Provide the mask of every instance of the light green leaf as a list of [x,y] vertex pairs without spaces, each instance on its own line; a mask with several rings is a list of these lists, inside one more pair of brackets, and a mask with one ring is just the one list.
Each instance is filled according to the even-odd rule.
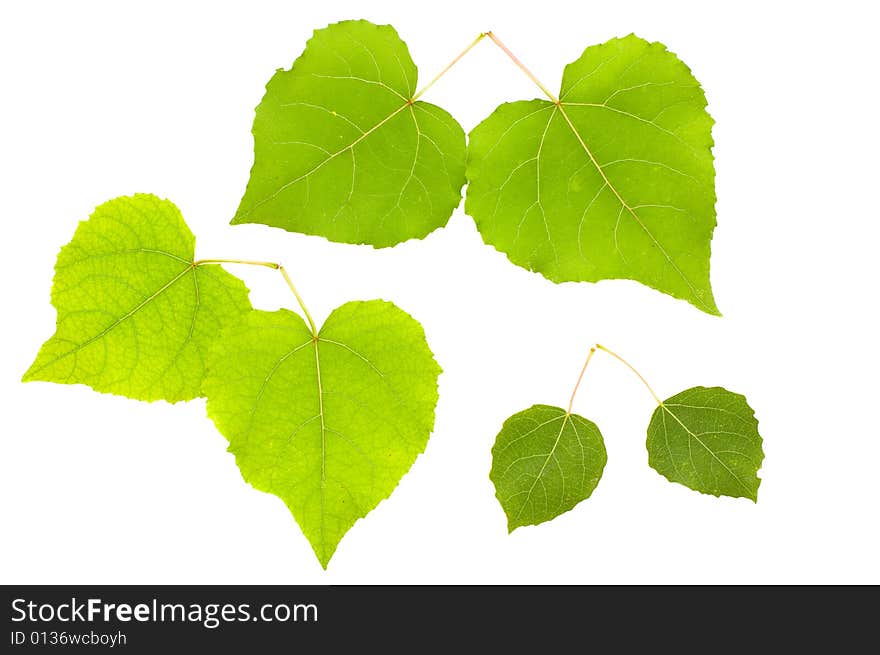
[[466,211],[473,217],[486,243],[505,253],[513,263],[540,273],[554,282],[623,278],[635,280],[688,302],[709,313],[718,314],[709,282],[710,243],[716,222],[711,126],[703,91],[686,65],[659,43],[649,43],[632,35],[588,48],[579,59],[565,68],[558,105],[541,99],[503,104],[470,133]]
[[424,449],[433,427],[439,368],[434,359],[420,324],[393,304],[376,300],[346,303],[332,312],[315,339],[300,316],[286,310],[274,312],[254,311],[225,332],[212,354],[206,385],[208,414],[226,437],[245,480],[258,489],[277,495],[287,504],[325,569],[343,535],[392,491]]
[[511,533],[517,527],[542,523],[570,510],[583,500],[589,497],[599,482],[607,459],[602,434],[593,422],[559,408],[545,405],[536,405],[510,417],[505,422],[492,449],[493,459],[490,477],[496,487],[496,495],[508,518],[508,529]]
[[151,195],[141,194],[113,199],[97,207],[89,219],[80,223],[70,243],[60,249],[51,296],[58,315],[55,334],[44,343],[23,381],[38,380],[70,384],[81,383],[101,391],[149,401],[163,399],[172,402],[200,397],[206,352],[223,327],[251,309],[244,283],[214,265],[193,266],[195,240],[174,204]]
[[650,466],[671,481],[680,483],[702,493],[720,496],[746,497],[756,502],[760,480],[757,475],[763,460],[762,439],[758,432],[758,424],[753,411],[743,396],[719,387],[694,387],[669,398],[656,408],[648,428],[647,445]]
[[366,21],[345,21],[317,31],[290,70],[279,70],[268,83],[265,96],[257,108],[254,124],[255,158],[248,187],[232,223],[261,223],[292,231],[323,236],[333,241],[387,247],[412,238],[421,238],[445,224],[460,201],[466,155],[465,134],[457,122],[441,108],[421,101],[411,102],[416,91],[417,71],[405,44],[391,26],[378,26]]

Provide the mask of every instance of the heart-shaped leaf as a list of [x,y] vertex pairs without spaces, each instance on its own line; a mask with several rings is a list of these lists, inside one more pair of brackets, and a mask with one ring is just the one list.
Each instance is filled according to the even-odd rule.
[[247,188],[232,223],[262,223],[291,231],[324,236],[333,241],[388,247],[410,238],[421,238],[446,223],[461,198],[466,152],[464,131],[446,111],[432,104],[414,100],[418,72],[405,44],[391,26],[380,26],[364,21],[343,21],[317,31],[291,69],[278,71],[268,83],[265,96],[257,108],[253,129],[256,155]]
[[472,131],[469,139],[466,211],[473,217],[485,241],[506,254],[513,263],[538,272],[555,282],[623,278],[635,280],[690,303],[708,313],[717,314],[709,279],[710,242],[716,222],[711,125],[703,90],[686,65],[659,43],[650,43],[632,35],[587,48],[579,59],[565,67],[559,101],[532,100],[504,104]]
[[88,385],[96,390],[148,401],[162,399],[172,402],[200,397],[206,355],[221,329],[251,309],[245,284],[216,265],[194,265],[195,240],[175,204],[152,195],[139,194],[129,197],[118,197],[99,206],[87,221],[81,222],[70,243],[63,247],[58,256],[51,300],[58,313],[55,334],[44,343],[23,379]]
[[333,311],[315,337],[301,318],[287,309],[274,312],[254,311],[224,333],[211,357],[205,386],[208,413],[225,437],[245,480],[258,489],[277,495],[286,503],[325,568],[344,534],[391,492],[424,449],[433,427],[439,368],[434,359],[420,324],[393,304],[376,300],[347,303]]

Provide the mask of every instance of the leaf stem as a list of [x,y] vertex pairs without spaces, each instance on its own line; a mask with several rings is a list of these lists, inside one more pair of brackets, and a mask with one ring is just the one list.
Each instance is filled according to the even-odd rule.
[[530,78],[555,105],[560,105],[559,99],[523,64],[501,40],[490,30],[486,35]]
[[192,266],[196,267],[208,264],[237,264],[259,266],[275,269],[279,269],[279,264],[270,262],[250,260],[226,259],[201,259],[193,262]]
[[569,415],[572,413],[572,408],[575,397],[585,372],[589,363],[596,351],[597,347],[591,347],[581,370],[571,395],[566,414]]
[[303,311],[308,322],[314,339],[318,340],[318,331],[314,322],[303,300],[292,281],[286,270],[283,266],[278,265],[278,269],[281,273],[288,286],[293,293],[299,305]]
[[487,36],[492,33],[481,33],[460,53],[444,68],[429,82],[413,95],[408,104],[412,104],[428,90],[474,47]]
[[293,293],[308,322],[314,340],[318,338],[318,332],[315,324],[303,300],[283,265],[273,262],[250,260],[228,259],[200,259],[192,263],[193,267],[209,264],[238,264],[245,265],[260,266],[278,270],[283,277],[287,285]]
[[630,363],[614,352],[600,344],[596,344],[594,349],[602,350],[622,363],[632,371],[642,382],[651,394],[659,406],[663,406],[663,402],[654,391],[647,381]]

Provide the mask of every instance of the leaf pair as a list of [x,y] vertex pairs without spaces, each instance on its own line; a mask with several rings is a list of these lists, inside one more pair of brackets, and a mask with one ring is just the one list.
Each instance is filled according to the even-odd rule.
[[459,202],[465,178],[469,182],[465,206],[485,240],[517,264],[557,282],[623,278],[635,280],[717,315],[709,278],[710,243],[715,223],[712,124],[702,89],[685,64],[659,43],[649,43],[633,35],[585,49],[583,55],[565,68],[559,98],[545,90],[551,99],[505,103],[471,132],[467,147],[463,129],[445,110],[417,99],[417,71],[406,46],[392,27],[347,20],[317,31],[290,70],[278,71],[269,82],[254,122],[255,156],[250,182],[232,223],[260,223],[340,241],[384,247],[423,236],[444,225]]
[[114,199],[98,207],[59,254],[51,298],[58,312],[55,334],[45,343],[23,379],[83,384],[98,390],[150,401],[162,399],[173,402],[207,396],[207,412],[227,439],[244,478],[256,488],[279,496],[289,507],[325,568],[345,532],[390,494],[425,446],[433,427],[439,369],[418,322],[391,303],[378,300],[346,303],[332,312],[320,330],[312,331],[298,315],[286,310],[271,312],[252,310],[244,284],[217,265],[194,259],[194,238],[174,204],[147,194]]
[[[558,407],[537,405],[508,417],[495,441],[490,477],[496,487],[496,496],[507,516],[509,532],[521,526],[540,524],[570,510],[591,495],[601,478],[607,458],[603,437],[594,422]],[[658,404],[647,429],[648,464],[669,480],[706,494],[748,498],[756,502],[760,480],[757,475],[764,457],[756,419],[744,396],[719,388],[694,387],[681,392]]]

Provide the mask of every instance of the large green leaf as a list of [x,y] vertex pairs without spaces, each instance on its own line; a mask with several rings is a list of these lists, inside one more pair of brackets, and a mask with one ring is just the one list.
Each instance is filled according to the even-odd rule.
[[112,200],[97,207],[89,219],[80,223],[71,242],[60,250],[51,297],[57,312],[56,332],[44,344],[23,379],[86,384],[97,390],[144,400],[162,399],[174,402],[200,396],[206,353],[222,328],[250,310],[247,290],[241,281],[215,265],[193,266],[195,240],[174,204],[151,195],[139,194]]
[[257,108],[254,124],[255,157],[249,184],[232,223],[262,223],[297,232],[320,235],[334,241],[389,246],[411,238],[419,238],[444,225],[461,199],[466,151],[464,131],[448,113],[433,104],[411,100],[416,91],[417,71],[405,44],[391,26],[378,26],[366,21],[344,21],[316,31],[291,69],[278,71],[268,83],[265,96]]
[[473,217],[485,241],[505,253],[513,263],[538,272],[556,282],[623,278],[635,280],[691,303],[705,312],[718,314],[709,279],[710,242],[715,224],[715,200],[711,124],[703,91],[686,65],[659,43],[649,43],[633,35],[588,48],[579,59],[565,68],[558,105],[541,99],[503,104],[470,133],[466,211]]
[[496,487],[496,495],[507,516],[509,532],[520,526],[537,524],[550,520],[574,507],[581,501],[589,497],[599,482],[607,459],[602,435],[596,425],[587,419],[553,406],[536,405],[510,417],[505,421],[492,450],[493,460],[490,477]]
[[333,311],[315,338],[299,316],[284,309],[276,312],[253,311],[238,324],[225,331],[212,355],[206,385],[208,414],[228,440],[244,478],[256,488],[277,495],[287,504],[325,568],[347,530],[390,494],[424,448],[433,427],[439,371],[419,322],[389,302],[349,302]]
[[749,498],[755,502],[760,481],[757,475],[764,457],[761,438],[753,411],[743,396],[719,387],[693,387],[673,396],[657,407],[648,426],[647,446],[650,466],[670,480],[706,494]]

